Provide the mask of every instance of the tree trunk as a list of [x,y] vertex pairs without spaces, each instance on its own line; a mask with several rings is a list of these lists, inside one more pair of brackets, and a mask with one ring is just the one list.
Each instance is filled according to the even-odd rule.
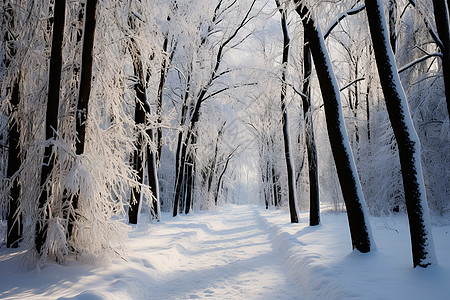
[[[220,190],[220,185],[221,187],[223,177],[226,171],[230,160],[232,156],[231,154],[227,159],[224,167],[222,170],[221,174],[219,175],[215,197],[214,202],[215,200],[215,204],[217,207],[218,202],[218,198]],[[267,209],[267,204],[266,207]]]
[[[54,8],[53,32],[48,84],[49,82],[45,129],[47,141],[55,138],[58,127],[58,118],[59,102],[60,86],[62,63],[62,50],[64,31],[66,1],[55,1]],[[48,223],[48,198],[51,193],[50,184],[47,182],[53,169],[55,158],[53,152],[53,145],[52,142],[49,146],[45,147],[43,162],[42,166],[40,183],[42,191],[39,198],[38,205],[38,216],[35,231],[35,248],[39,254],[42,254],[42,246],[46,243]]]
[[191,153],[190,155],[189,153],[186,166],[187,175],[186,186],[186,195],[185,200],[186,198],[185,210],[185,214],[187,214],[190,212],[191,204],[193,203],[192,198],[193,200],[193,189],[192,191],[193,179],[194,174],[193,171],[194,161]]
[[[147,147],[147,165],[149,185],[151,189],[153,197],[152,198],[151,216],[152,220],[156,220],[159,222],[161,219],[160,198],[159,193],[159,182],[158,177],[157,158],[155,154],[151,149],[149,145]],[[153,131],[148,129],[147,134],[153,138]]]
[[305,37],[303,53],[303,58],[304,74],[302,102],[305,124],[306,148],[307,146],[309,184],[310,188],[310,226],[320,225],[320,213],[319,190],[317,160],[317,155],[313,125],[310,86],[312,67],[311,55],[309,43]]
[[288,113],[286,105],[286,89],[287,85],[286,80],[286,74],[288,62],[290,40],[289,36],[285,10],[281,8],[279,1],[275,0],[281,15],[281,21],[283,37],[283,45],[282,68],[282,76],[281,99],[280,97],[282,113],[283,134],[285,155],[288,179],[288,190],[289,206],[291,223],[298,223],[299,221],[297,202],[296,188],[294,171],[295,169],[292,154],[290,142],[289,132]]
[[[157,135],[156,139],[157,143],[157,154],[158,152],[157,161],[158,166],[161,158],[162,146],[162,101],[165,83],[166,82],[168,62],[168,58],[164,58],[161,66],[159,86],[158,85],[157,104],[157,110],[156,108],[158,126],[157,131]],[[163,46],[163,51],[167,54],[168,44],[168,39],[167,34],[164,39]]]
[[190,146],[194,128],[198,121],[199,121],[201,104],[204,97],[207,91],[203,89],[200,94],[195,105],[189,125],[187,131],[186,137],[181,144],[180,156],[177,174],[176,183],[173,213],[174,218],[178,213],[178,206],[182,198],[182,190],[185,183],[184,173],[184,169],[186,161],[188,147]]
[[[20,101],[20,92],[19,88],[21,77],[19,73],[12,83],[12,89],[8,87],[8,93],[11,92],[11,97],[9,102],[11,111],[8,126],[8,152],[7,177],[10,180],[20,168],[21,164],[21,160],[20,153],[21,151],[19,142],[20,138],[20,129],[15,119],[15,115]],[[12,183],[9,194],[9,206],[7,216],[7,248],[17,248],[22,235],[22,223],[21,216],[19,212],[19,200],[21,188],[17,177]],[[14,35],[15,31],[15,13],[10,3],[4,3],[4,11],[2,23],[5,29],[4,39],[5,49],[4,65],[7,69],[16,55],[15,39]]]
[[442,68],[444,83],[446,100],[447,106],[447,112],[450,119],[450,28],[449,13],[447,5],[445,0],[433,0],[433,6],[436,26],[440,41],[441,41],[443,46],[441,50],[442,54]]
[[[149,185],[153,194],[151,202],[151,213],[152,219],[160,220],[159,191],[159,185],[157,175],[157,159],[148,144],[145,148],[143,133],[139,132],[135,143],[136,149],[133,154],[133,168],[137,173],[137,179],[139,184],[143,184],[144,176],[144,167],[143,158],[145,151],[147,154],[147,161]],[[129,51],[132,59],[134,74],[137,81],[134,86],[136,96],[135,117],[135,125],[140,126],[147,124],[146,115],[151,113],[150,108],[147,100],[145,79],[141,54],[139,47],[134,38],[130,38],[129,45]],[[128,215],[130,224],[137,224],[139,208],[141,197],[141,185],[132,187]],[[129,25],[132,30],[135,30],[134,16],[129,16]],[[145,131],[151,141],[154,140],[153,130],[149,129]]]
[[[85,15],[83,35],[83,43],[81,69],[78,99],[76,113],[76,131],[77,137],[75,146],[77,155],[84,155],[86,135],[86,127],[92,82],[93,53],[96,24],[96,12],[98,0],[87,1],[85,8]],[[68,234],[69,238],[72,236],[74,226],[76,222],[76,210],[78,209],[79,195],[75,195],[72,200],[72,204],[73,212],[69,216]]]
[[383,7],[380,0],[365,0],[372,42],[375,55],[378,72],[390,120],[398,146],[407,209],[409,221],[412,248],[413,262],[414,266],[426,267],[436,262],[434,250],[430,223],[420,158],[420,143],[412,122],[407,102],[396,67],[394,56],[389,44]]
[[397,12],[397,0],[389,0],[388,8],[389,18],[389,39],[393,53],[395,54],[396,52],[396,30],[395,28]]
[[[8,127],[9,134],[8,139],[9,144],[7,172],[7,178],[12,178],[20,168],[21,165],[20,146],[19,142],[20,138],[20,133],[17,122],[13,116],[19,104],[20,98],[19,90],[20,74],[19,77],[13,86],[10,103],[11,107],[11,112]],[[22,219],[19,210],[19,200],[21,188],[18,178],[15,178],[10,190],[10,196],[8,213],[7,218],[7,248],[17,248],[19,242],[22,237]]]
[[339,90],[319,26],[314,21],[310,14],[310,11],[298,0],[296,0],[297,6],[296,10],[302,20],[306,37],[309,42],[322,94],[326,119],[328,134],[332,151],[343,196],[346,206],[353,248],[363,253],[370,252],[374,244],[372,240],[372,236],[364,199],[356,168],[345,127],[342,110]]

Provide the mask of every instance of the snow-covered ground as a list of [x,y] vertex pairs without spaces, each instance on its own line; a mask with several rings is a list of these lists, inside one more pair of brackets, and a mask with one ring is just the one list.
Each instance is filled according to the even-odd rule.
[[307,223],[307,214],[302,214],[301,224],[290,224],[288,212],[283,210],[268,210],[252,205],[225,205],[216,211],[196,212],[190,215],[173,218],[168,214],[163,214],[163,222],[156,224],[141,224],[130,227],[128,248],[129,256],[125,259],[116,258],[111,264],[102,266],[82,265],[72,260],[67,266],[50,263],[39,271],[21,265],[22,251],[2,248],[0,252],[0,299],[121,299],[357,299],[449,299],[450,291],[450,226],[434,227],[433,231],[439,265],[426,269],[412,269],[409,236],[406,216],[397,216],[382,218],[371,218],[377,250],[370,254],[362,254],[351,251],[349,233],[345,214],[322,213],[322,225],[310,228]]

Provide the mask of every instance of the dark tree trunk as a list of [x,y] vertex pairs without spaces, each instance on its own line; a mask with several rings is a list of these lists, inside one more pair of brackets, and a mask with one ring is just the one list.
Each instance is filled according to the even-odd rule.
[[396,52],[396,41],[397,39],[395,26],[396,22],[397,14],[397,0],[389,0],[388,10],[389,18],[389,39],[393,53],[395,54]]
[[[185,125],[186,121],[186,117],[188,109],[188,102],[190,91],[190,82],[191,78],[190,73],[187,78],[185,94],[183,99],[183,103],[181,112],[180,127],[181,128]],[[175,176],[176,181],[175,184],[175,190],[176,188],[178,177],[178,173],[180,169],[181,157],[182,153],[183,139],[184,134],[182,130],[178,133],[177,146],[176,152],[175,173],[176,171]],[[192,71],[192,67],[191,65],[191,69]]]
[[279,176],[276,171],[274,164],[272,162],[271,169],[271,177],[272,181],[271,190],[271,197],[273,200],[273,204],[276,208],[277,207],[281,205],[282,192],[281,194],[281,186],[279,182]]
[[[144,169],[143,156],[146,151],[147,155],[147,162],[149,183],[153,196],[151,203],[151,218],[159,220],[160,211],[159,206],[159,187],[157,175],[157,166],[155,154],[151,150],[149,145],[144,146],[144,137],[139,132],[135,143],[136,149],[132,155],[133,168],[137,173],[137,179],[139,184],[143,184],[144,176]],[[136,96],[135,117],[135,125],[141,126],[146,124],[146,115],[151,113],[150,108],[147,100],[145,79],[141,53],[139,47],[134,39],[130,37],[129,46],[129,51],[132,59],[134,75],[137,80],[134,86]],[[131,192],[129,211],[128,214],[130,224],[137,224],[138,220],[138,215],[141,196],[141,185],[133,186]],[[129,16],[129,25],[132,30],[135,30],[134,16]],[[149,136],[150,140],[154,139],[153,130],[150,129],[145,132]]]
[[[15,119],[15,115],[20,101],[20,92],[19,87],[21,78],[19,73],[12,85],[12,89],[8,87],[8,93],[11,93],[9,104],[10,104],[10,117],[8,125],[8,153],[7,178],[11,180],[20,168],[21,164],[21,160],[20,153],[21,151],[19,142],[20,138],[20,129]],[[9,206],[7,216],[7,248],[17,248],[22,235],[22,222],[19,210],[19,200],[21,189],[19,181],[16,177],[12,183],[9,195]],[[3,25],[5,29],[4,39],[5,45],[5,50],[4,65],[8,68],[16,55],[16,49],[14,41],[15,23],[15,13],[10,3],[4,3]]]
[[[19,104],[20,98],[19,90],[20,74],[19,77],[13,86],[10,103],[11,107],[11,118],[8,125],[9,134],[8,139],[9,144],[7,174],[7,178],[12,178],[20,168],[21,164],[20,150],[20,146],[19,142],[20,138],[20,132],[18,126],[17,121],[13,119],[14,112],[16,111]],[[15,178],[10,190],[10,198],[7,219],[7,248],[17,248],[19,242],[22,237],[22,222],[19,210],[19,199],[21,188],[18,178]]]
[[[53,33],[51,55],[50,60],[48,96],[46,112],[46,123],[45,128],[46,136],[46,140],[54,139],[58,128],[58,118],[59,102],[60,86],[62,63],[62,50],[64,31],[66,1],[55,1],[54,8]],[[51,192],[50,186],[47,182],[53,169],[54,164],[53,143],[45,148],[41,174],[40,184],[42,189],[39,199],[38,206],[38,216],[35,231],[35,248],[39,254],[42,254],[42,246],[46,243],[48,223],[48,211],[47,207],[48,198]]]
[[306,37],[309,42],[318,78],[323,100],[328,134],[332,151],[343,196],[346,206],[353,248],[363,253],[371,251],[372,247],[372,241],[370,225],[367,217],[364,199],[355,164],[345,128],[340,99],[340,94],[321,32],[311,16],[309,10],[300,1],[296,0],[297,6],[296,10],[302,19],[303,24]]
[[433,0],[433,6],[436,26],[440,41],[442,42],[441,53],[442,51],[442,69],[444,82],[445,92],[447,107],[447,111],[450,119],[450,28],[449,13],[447,4],[445,0]]
[[[153,197],[152,198],[151,216],[152,220],[156,220],[159,222],[161,217],[160,206],[159,186],[158,173],[157,162],[157,158],[155,154],[151,149],[149,145],[147,147],[147,165],[149,185],[151,189]],[[148,129],[147,134],[151,137],[153,137],[153,131]]]
[[86,125],[88,113],[88,106],[90,98],[92,78],[93,53],[95,32],[96,26],[96,11],[98,0],[91,0],[86,2],[85,20],[83,36],[82,64],[80,80],[80,87],[76,113],[76,130],[77,134],[76,149],[76,154],[79,155],[84,154],[86,131]]
[[267,162],[265,168],[261,169],[261,176],[263,187],[264,197],[266,210],[267,209],[269,208],[269,198],[270,200],[268,189],[268,183],[269,185],[268,178],[269,174],[268,173],[268,167]]
[[194,161],[192,155],[193,154],[189,154],[187,161],[186,168],[187,177],[186,184],[186,193],[185,200],[186,198],[185,209],[185,214],[187,214],[190,212],[191,204],[193,203],[192,198],[193,200],[193,191],[192,187],[193,183],[193,178],[194,174],[193,171]]
[[[143,77],[139,77],[140,71],[143,69],[137,69],[142,67],[140,59],[136,57],[133,57],[133,61],[135,76],[138,78],[139,82],[135,84],[136,99],[135,114],[135,121],[136,125],[145,124],[146,115],[143,106],[146,100],[145,89],[140,80]],[[143,138],[140,132],[135,143],[136,149],[133,153],[133,168],[137,173],[137,179],[139,184],[143,183],[144,174],[143,161],[143,155],[144,151]],[[130,224],[137,224],[138,220],[138,214],[141,197],[141,185],[132,186],[129,210],[128,215]]]
[[[158,165],[161,158],[162,146],[162,101],[165,83],[166,82],[168,62],[168,58],[164,58],[161,68],[160,75],[160,79],[158,88],[157,101],[157,110],[156,108],[158,126],[157,131],[157,135],[156,139],[157,143],[157,154],[158,152],[157,161]],[[163,51],[167,54],[168,44],[168,37],[166,36],[163,43]]]
[[286,72],[288,63],[290,39],[289,36],[285,10],[281,8],[279,1],[275,0],[276,3],[279,9],[281,16],[281,21],[283,37],[282,73],[281,102],[283,131],[284,148],[288,179],[288,190],[289,206],[291,223],[298,223],[299,221],[297,203],[296,188],[294,170],[294,166],[291,149],[289,134],[288,112],[286,105],[286,89],[287,85],[286,80]]
[[[76,113],[76,131],[77,137],[75,145],[77,155],[82,155],[85,149],[86,131],[86,127],[92,82],[93,51],[96,25],[96,12],[98,0],[87,1],[85,8],[85,18],[83,34],[83,41],[81,69],[79,88],[79,92]],[[72,204],[73,212],[70,213],[69,218],[68,234],[69,238],[72,236],[74,226],[76,222],[76,210],[78,209],[79,195],[75,195],[72,200]]]
[[186,137],[181,144],[180,156],[177,174],[176,184],[173,213],[174,218],[178,213],[178,206],[182,198],[182,190],[185,183],[184,173],[183,171],[185,166],[187,154],[188,147],[191,145],[193,132],[195,126],[199,120],[201,104],[203,99],[206,94],[207,90],[203,89],[200,94],[195,105],[189,125],[187,131]]
[[310,192],[310,225],[313,226],[320,224],[320,214],[319,191],[317,160],[317,155],[312,116],[310,85],[312,70],[312,63],[309,43],[305,37],[305,42],[303,50],[303,58],[304,74],[302,102],[305,124],[305,131],[308,162],[308,169]]
[[232,156],[231,154],[227,159],[224,167],[221,172],[221,174],[219,175],[215,197],[214,202],[215,200],[215,204],[217,207],[218,202],[218,198],[223,177],[226,171],[230,160]]
[[406,203],[409,221],[413,260],[413,266],[425,267],[435,263],[435,258],[426,198],[420,159],[420,144],[411,119],[406,98],[398,74],[392,50],[389,46],[386,24],[382,3],[377,0],[366,0],[366,10],[369,23],[371,38],[373,42],[373,46],[377,67],[389,117],[398,146],[403,182]]

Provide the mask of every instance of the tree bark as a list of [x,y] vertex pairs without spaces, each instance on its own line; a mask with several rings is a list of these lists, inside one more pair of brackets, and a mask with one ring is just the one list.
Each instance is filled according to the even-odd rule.
[[306,37],[309,42],[322,94],[326,119],[328,134],[332,151],[343,196],[346,206],[353,248],[363,253],[370,252],[374,246],[370,226],[368,219],[363,195],[355,164],[346,132],[341,105],[339,89],[335,78],[331,64],[320,29],[313,19],[308,8],[299,0],[294,0],[297,5],[296,10],[302,20]]
[[302,102],[305,124],[305,131],[307,152],[310,193],[310,226],[320,225],[320,213],[319,190],[317,162],[317,155],[314,132],[312,116],[311,96],[310,89],[310,81],[312,70],[311,52],[308,40],[305,38],[303,53],[303,58],[304,74]]
[[436,263],[430,223],[420,158],[420,143],[412,122],[406,98],[397,70],[393,53],[389,45],[385,18],[382,3],[378,0],[365,0],[371,37],[374,51],[377,67],[389,117],[398,146],[404,190],[410,229],[413,260],[413,266],[427,267],[429,265]]
[[[47,101],[45,130],[47,141],[55,138],[58,127],[58,116],[59,104],[60,86],[62,63],[62,49],[64,34],[64,30],[66,1],[62,0],[60,1],[55,1],[54,8],[53,32],[49,74],[48,100]],[[41,172],[41,178],[40,183],[42,191],[39,198],[38,205],[38,217],[35,230],[35,248],[39,254],[42,254],[42,246],[46,243],[48,223],[48,198],[51,193],[50,185],[47,182],[53,169],[55,157],[53,153],[53,142],[49,146],[45,147],[43,162]]]

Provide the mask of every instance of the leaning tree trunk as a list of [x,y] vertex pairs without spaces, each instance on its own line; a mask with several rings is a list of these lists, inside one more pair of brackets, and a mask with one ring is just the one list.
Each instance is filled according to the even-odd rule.
[[[66,1],[62,0],[54,2],[54,12],[52,46],[50,60],[48,95],[46,114],[45,132],[47,141],[55,138],[58,127],[58,118],[59,102],[60,86],[62,63],[62,50],[64,31]],[[42,254],[42,246],[46,243],[48,223],[48,198],[51,192],[51,188],[48,182],[51,173],[53,169],[55,157],[53,153],[53,143],[45,147],[43,162],[41,172],[41,181],[40,179],[41,192],[38,203],[38,216],[35,231],[35,248],[39,254]]]
[[450,119],[450,27],[449,14],[448,7],[445,0],[433,0],[433,6],[436,26],[440,41],[442,42],[442,67],[444,83],[446,100],[447,106],[447,111]]
[[410,115],[406,97],[397,70],[393,53],[390,46],[382,3],[378,0],[366,0],[366,10],[369,23],[371,38],[373,42],[373,46],[377,67],[389,117],[398,146],[403,182],[406,204],[409,221],[413,260],[413,265],[423,267],[436,263],[426,196],[420,157],[420,143]]
[[347,213],[353,248],[363,253],[370,252],[374,246],[370,225],[368,218],[364,199],[356,168],[345,127],[340,98],[339,90],[319,26],[315,23],[308,8],[299,0],[294,0],[297,5],[296,11],[302,19],[306,38],[309,42],[318,78],[323,100],[329,139],[345,204],[347,209]]
[[296,187],[294,171],[295,169],[292,154],[290,142],[289,132],[288,113],[286,105],[286,90],[287,86],[286,79],[286,75],[289,53],[290,38],[289,36],[285,10],[280,5],[279,1],[275,0],[281,15],[281,21],[283,37],[282,71],[282,76],[281,99],[280,97],[282,113],[283,133],[286,165],[288,178],[288,190],[289,206],[291,223],[298,223],[299,221],[297,202]]
[[319,193],[318,172],[317,155],[314,132],[312,114],[311,96],[310,87],[312,68],[311,53],[309,43],[305,37],[303,53],[304,79],[302,93],[302,102],[305,124],[305,132],[308,162],[308,169],[310,192],[310,226],[320,225],[320,210]]

